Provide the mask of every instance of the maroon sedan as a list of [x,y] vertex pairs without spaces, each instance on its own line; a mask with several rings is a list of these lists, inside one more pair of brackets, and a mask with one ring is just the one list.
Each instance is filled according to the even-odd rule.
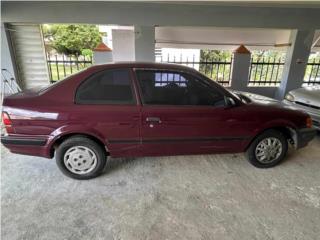
[[189,154],[200,154],[246,152],[249,160],[254,166],[262,168],[273,167],[285,157],[289,142],[296,148],[304,147],[315,135],[311,119],[306,113],[286,108],[275,102],[263,101],[257,102],[243,95],[232,93],[193,69],[177,65],[146,63],[119,63],[91,67],[44,89],[33,89],[12,95],[4,99],[2,117],[8,135],[2,137],[1,141],[11,152],[51,158],[55,157],[58,166],[65,175],[78,179],[88,179],[98,176],[105,167],[107,156],[117,157],[150,156]]

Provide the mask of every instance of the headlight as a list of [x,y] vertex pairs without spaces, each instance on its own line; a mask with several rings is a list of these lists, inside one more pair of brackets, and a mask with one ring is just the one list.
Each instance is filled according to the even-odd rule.
[[291,94],[289,93],[285,95],[285,99],[292,102],[294,101],[294,96]]

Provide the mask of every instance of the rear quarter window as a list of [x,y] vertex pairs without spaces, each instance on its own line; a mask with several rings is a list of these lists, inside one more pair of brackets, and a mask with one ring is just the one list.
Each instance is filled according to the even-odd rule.
[[80,84],[76,92],[75,99],[76,104],[134,104],[136,103],[133,92],[132,82],[129,69],[111,69],[95,73]]

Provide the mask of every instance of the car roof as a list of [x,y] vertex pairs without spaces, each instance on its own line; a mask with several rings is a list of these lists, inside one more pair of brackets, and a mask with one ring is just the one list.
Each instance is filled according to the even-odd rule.
[[110,68],[122,68],[126,67],[131,68],[151,68],[171,70],[175,70],[197,72],[197,71],[190,67],[178,64],[172,63],[164,63],[148,62],[128,61],[124,62],[111,62],[106,64],[94,65],[89,68],[93,68],[99,69]]

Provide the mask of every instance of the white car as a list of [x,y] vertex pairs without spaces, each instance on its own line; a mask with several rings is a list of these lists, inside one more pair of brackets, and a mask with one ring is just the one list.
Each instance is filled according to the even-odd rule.
[[[285,98],[282,102],[286,107],[297,109],[306,112],[311,116],[313,123],[314,128],[320,130],[320,86],[315,86],[311,87],[306,87],[293,90],[286,94]],[[274,99],[260,95],[247,92],[237,91],[232,91],[237,95],[245,100],[248,98],[253,101],[257,101],[261,103],[281,102],[275,99]]]
[[286,94],[285,98],[282,102],[296,109],[299,109],[304,111],[308,113],[311,117],[313,121],[313,126],[319,130],[320,130],[320,86],[314,86],[310,87],[305,87],[293,90]]

